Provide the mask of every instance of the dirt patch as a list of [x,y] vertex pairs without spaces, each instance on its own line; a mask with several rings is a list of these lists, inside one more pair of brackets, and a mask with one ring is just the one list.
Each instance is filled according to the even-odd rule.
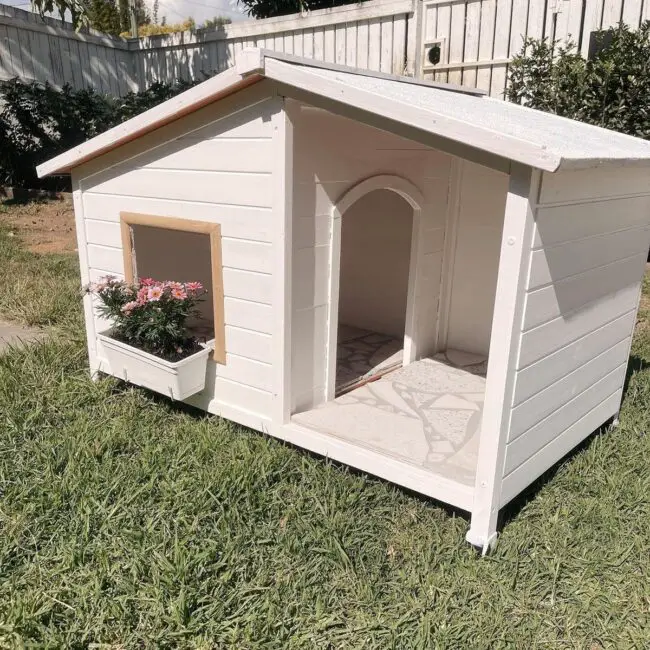
[[30,251],[38,253],[60,253],[75,252],[77,247],[72,199],[71,194],[61,194],[59,198],[33,201],[22,204],[7,202],[0,204],[0,222],[15,230]]

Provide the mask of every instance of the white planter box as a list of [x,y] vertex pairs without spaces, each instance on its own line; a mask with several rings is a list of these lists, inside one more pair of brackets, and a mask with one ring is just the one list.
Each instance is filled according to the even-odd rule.
[[103,347],[105,355],[110,365],[111,374],[130,383],[147,388],[176,400],[182,400],[202,390],[205,386],[207,361],[212,347],[208,344],[201,350],[177,362],[170,362],[109,337],[110,331],[97,334],[97,336]]

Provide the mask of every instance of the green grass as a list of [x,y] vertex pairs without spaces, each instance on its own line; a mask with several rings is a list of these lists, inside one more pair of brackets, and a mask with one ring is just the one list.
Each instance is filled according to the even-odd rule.
[[78,262],[73,255],[38,255],[25,250],[21,245],[14,232],[3,225],[1,221],[2,214],[8,209],[0,204],[0,314],[3,318],[33,326],[58,326],[80,331],[82,321],[79,307],[81,303],[78,273]]
[[[342,468],[225,421],[176,408],[169,402],[109,380],[90,382],[79,322],[73,260],[44,258],[21,252],[17,241],[0,235],[1,269],[10,300],[2,293],[0,308],[13,317],[62,327],[47,341],[0,356],[0,646],[64,648],[532,648],[650,648],[650,590],[650,370],[640,369],[631,376],[619,428],[595,437],[537,486],[528,502],[522,499],[507,512],[497,551],[482,560],[464,540],[467,519],[381,481]],[[62,299],[44,292],[20,295],[31,274],[65,290]],[[635,369],[650,359],[650,335],[644,327],[634,345]]]

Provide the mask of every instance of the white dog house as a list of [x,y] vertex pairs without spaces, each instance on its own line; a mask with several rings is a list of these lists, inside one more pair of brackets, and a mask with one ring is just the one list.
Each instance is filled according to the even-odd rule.
[[[203,281],[211,288],[203,325],[218,341],[205,390],[187,400],[199,407],[470,512],[469,542],[485,549],[495,540],[498,511],[582,440],[618,413],[650,234],[650,143],[485,97],[475,91],[344,68],[252,49],[231,69],[39,167],[39,175],[72,173],[82,282],[108,274]],[[112,373],[95,334],[103,328],[88,297],[85,309],[91,370]]]

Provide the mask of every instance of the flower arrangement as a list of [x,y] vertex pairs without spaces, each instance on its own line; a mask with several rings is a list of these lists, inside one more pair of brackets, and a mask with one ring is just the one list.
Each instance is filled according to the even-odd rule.
[[147,278],[131,284],[111,276],[107,276],[88,286],[88,292],[98,297],[100,302],[99,310],[102,315],[111,319],[113,324],[110,336],[117,340],[169,361],[177,361],[186,357],[201,349],[197,339],[189,335],[187,328],[187,319],[197,313],[196,306],[201,300],[205,292],[200,282],[160,282]]

